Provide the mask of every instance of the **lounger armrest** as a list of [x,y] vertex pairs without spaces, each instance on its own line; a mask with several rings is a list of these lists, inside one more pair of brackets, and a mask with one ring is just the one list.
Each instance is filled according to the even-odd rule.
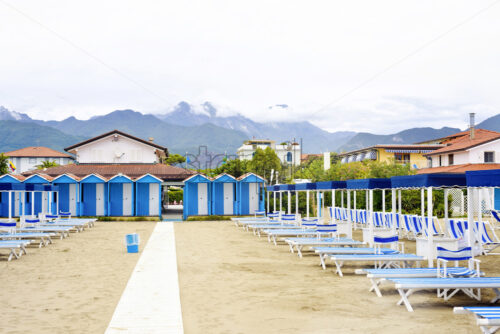
[[[437,277],[447,277],[447,264],[449,261],[447,260],[438,258],[436,262],[437,262]],[[443,272],[441,274],[441,267],[443,268]]]
[[404,242],[398,242],[397,245],[397,249],[400,253],[404,254]]
[[473,268],[470,269],[474,269],[476,271],[476,275],[474,276],[480,277],[481,275],[480,269],[480,265],[481,261],[479,259],[473,258],[470,261],[470,262],[469,266]]

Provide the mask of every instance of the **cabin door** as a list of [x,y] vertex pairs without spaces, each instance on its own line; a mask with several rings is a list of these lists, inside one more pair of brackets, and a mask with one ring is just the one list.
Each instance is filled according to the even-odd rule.
[[232,215],[233,213],[233,200],[234,196],[233,191],[233,183],[225,183],[223,184],[224,190],[223,194],[224,204],[224,214],[227,215]]
[[76,212],[77,194],[77,184],[75,184],[71,183],[70,185],[69,183],[69,212],[70,212],[72,216],[76,216]]
[[207,183],[199,183],[198,186],[198,215],[208,215],[208,196]]
[[150,183],[149,186],[149,214],[150,216],[154,216],[159,215],[159,188],[160,184],[156,183]]
[[249,183],[249,214],[253,214],[258,210],[259,198],[259,188],[257,183]]
[[104,184],[102,183],[96,183],[96,216],[104,216],[104,205],[105,201],[104,194]]
[[132,214],[132,183],[123,183],[123,216],[131,216]]

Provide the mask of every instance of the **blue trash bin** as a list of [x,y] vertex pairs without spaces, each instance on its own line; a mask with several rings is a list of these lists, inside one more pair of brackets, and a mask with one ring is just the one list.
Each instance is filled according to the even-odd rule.
[[128,253],[138,253],[139,247],[139,235],[135,233],[133,234],[127,234],[125,238],[127,250]]

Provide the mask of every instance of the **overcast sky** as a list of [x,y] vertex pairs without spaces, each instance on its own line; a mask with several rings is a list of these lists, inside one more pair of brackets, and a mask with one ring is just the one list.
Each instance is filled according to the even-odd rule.
[[[130,108],[145,113],[162,113],[182,100],[195,104],[210,101],[228,113],[238,112],[257,121],[272,120],[308,120],[329,131],[347,130],[389,133],[416,126],[447,126],[466,127],[468,112],[476,111],[478,122],[500,112],[500,1],[434,1],[298,1],[290,0],[168,1],[146,0],[128,1],[0,0],[0,105],[42,119],[62,119],[72,115],[84,119],[118,109]],[[288,104],[288,109],[268,108],[277,104]]]

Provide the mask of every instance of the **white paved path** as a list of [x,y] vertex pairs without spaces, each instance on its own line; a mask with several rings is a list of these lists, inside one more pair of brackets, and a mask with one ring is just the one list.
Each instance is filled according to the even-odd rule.
[[177,269],[174,228],[172,222],[158,222],[128,282],[124,292],[116,308],[105,334],[124,333],[183,333],[183,328]]

